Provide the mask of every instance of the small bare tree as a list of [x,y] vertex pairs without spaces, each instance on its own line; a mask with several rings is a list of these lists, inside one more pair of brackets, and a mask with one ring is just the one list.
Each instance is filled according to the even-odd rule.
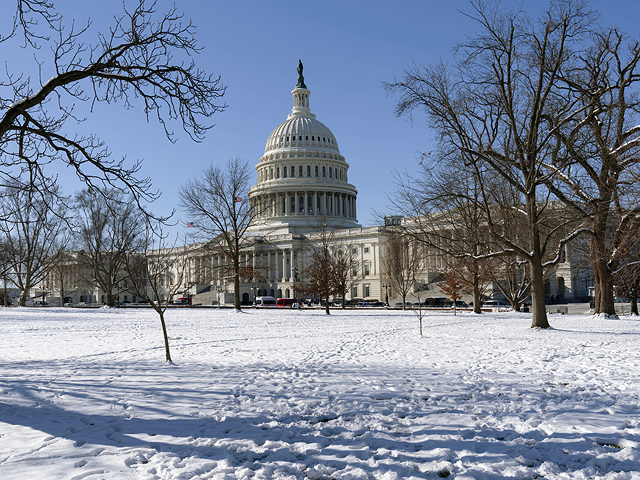
[[346,295],[355,284],[362,278],[362,274],[357,254],[357,250],[353,244],[349,242],[340,242],[339,244],[332,247],[333,275],[333,279],[335,295],[341,297],[342,309],[346,308]]
[[165,348],[165,361],[172,363],[165,317],[166,311],[171,300],[183,287],[189,250],[185,247],[177,247],[175,241],[172,246],[168,244],[160,226],[152,228],[148,226],[136,251],[127,252],[124,258],[123,265],[129,280],[129,287],[128,291],[150,304],[159,317],[162,329]]
[[381,258],[381,265],[385,276],[391,284],[391,288],[402,297],[403,309],[406,309],[406,297],[411,292],[415,285],[415,279],[417,272],[420,268],[421,259],[419,253],[419,243],[412,237],[394,229],[390,233],[385,242],[384,247],[383,254]]

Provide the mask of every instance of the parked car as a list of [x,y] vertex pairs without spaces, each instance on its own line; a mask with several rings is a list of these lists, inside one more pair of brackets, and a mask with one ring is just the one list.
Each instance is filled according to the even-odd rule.
[[[466,302],[459,300],[457,301],[456,302],[456,308],[468,308],[468,304]],[[453,308],[453,302],[449,302],[451,303],[450,307]]]
[[507,305],[503,302],[498,300],[487,300],[481,305],[484,307],[503,307]]

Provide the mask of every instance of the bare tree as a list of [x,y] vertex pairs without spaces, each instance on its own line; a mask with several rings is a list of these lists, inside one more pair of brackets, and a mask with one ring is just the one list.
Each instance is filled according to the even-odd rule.
[[85,189],[75,195],[75,205],[80,225],[76,235],[76,244],[79,249],[78,256],[84,272],[80,274],[86,282],[104,292],[106,305],[114,306],[118,295],[126,290],[125,283],[127,275],[123,267],[128,252],[137,250],[144,224],[141,213],[134,201],[133,197],[127,197],[115,189],[107,189],[100,191]]
[[189,251],[187,247],[177,247],[175,241],[173,245],[168,244],[162,230],[161,225],[152,228],[147,226],[137,250],[128,252],[125,256],[123,264],[129,280],[129,291],[152,306],[159,317],[162,329],[165,348],[165,356],[166,362],[172,362],[165,317],[165,313],[172,298],[181,290],[185,275]]
[[359,282],[362,277],[361,265],[357,255],[357,249],[354,244],[347,242],[340,242],[332,247],[333,279],[335,295],[341,298],[342,308],[345,309],[346,305],[346,296],[350,289]]
[[250,208],[247,194],[250,184],[250,168],[248,162],[237,158],[230,159],[223,167],[212,165],[205,169],[201,176],[181,186],[179,192],[180,206],[193,224],[199,238],[207,242],[208,249],[214,253],[221,253],[230,260],[230,272],[234,282],[234,307],[239,311],[241,307],[240,286],[241,269],[246,266],[241,262],[241,251],[244,246],[243,241],[246,231],[255,221]]
[[9,278],[20,291],[19,306],[25,306],[29,291],[44,280],[45,275],[58,256],[58,252],[67,248],[62,233],[65,226],[65,217],[61,206],[56,204],[56,198],[60,196],[57,190],[50,194],[36,190],[24,189],[18,184],[4,189],[0,197],[0,233],[5,239],[5,255],[8,259]]
[[390,229],[390,233],[385,242],[384,247],[383,254],[380,260],[384,275],[390,283],[392,289],[402,297],[403,309],[406,309],[406,296],[414,289],[416,274],[420,267],[419,243],[412,237],[404,234],[396,230]]
[[77,288],[77,261],[78,257],[65,249],[57,252],[52,259],[46,277],[46,284],[51,287],[51,290],[57,289],[60,300],[60,306],[63,306],[66,294],[72,287]]
[[335,278],[341,276],[336,274],[336,269],[340,270],[340,273],[344,273],[344,269],[340,266],[336,267],[335,259],[332,255],[332,247],[334,235],[334,231],[328,226],[325,217],[321,216],[317,218],[316,229],[318,236],[318,240],[310,249],[308,262],[306,267],[303,272],[304,283],[298,288],[305,294],[317,296],[325,301],[325,311],[328,316],[330,313],[330,298],[335,295],[342,293],[342,285]]
[[613,28],[593,33],[594,43],[580,58],[582,62],[564,73],[565,95],[576,96],[581,107],[570,123],[553,130],[564,149],[554,162],[548,162],[547,169],[557,173],[551,178],[550,187],[555,195],[579,215],[585,218],[590,241],[589,255],[596,285],[595,312],[615,316],[614,279],[616,270],[623,264],[625,256],[640,232],[640,208],[638,201],[639,189],[636,173],[640,162],[640,43]]
[[[160,16],[155,11],[155,2],[140,0],[132,10],[125,8],[123,14],[114,18],[114,24],[105,32],[99,33],[93,44],[88,37],[90,22],[82,28],[54,10],[53,3],[45,0],[16,0],[16,9],[11,30],[0,35],[3,50],[24,48],[23,59],[33,56],[38,75],[37,79],[5,69],[4,78],[0,80],[0,184],[47,185],[46,180],[54,177],[47,167],[52,164],[66,164],[86,185],[102,187],[108,185],[128,191],[137,202],[157,198],[149,179],[137,178],[141,162],[129,164],[123,159],[114,159],[103,141],[95,135],[75,135],[72,127],[84,119],[76,111],[79,103],[92,107],[98,103],[122,103],[127,109],[141,104],[148,121],[153,116],[161,124],[169,140],[176,141],[171,123],[178,123],[193,140],[200,141],[211,125],[206,123],[208,118],[226,106],[218,103],[225,90],[219,79],[200,71],[194,62],[183,62],[183,58],[192,57],[201,51],[195,40],[195,27],[191,21],[185,21],[175,7]],[[28,177],[21,176],[24,171],[30,172]],[[50,51],[52,58],[44,58]]]
[[[406,172],[395,174],[396,191],[390,199],[392,208],[407,218],[395,228],[424,246],[425,268],[443,271],[447,268],[456,268],[473,296],[474,313],[481,313],[480,302],[481,296],[489,281],[486,272],[494,256],[501,252],[500,248],[492,248],[492,241],[487,225],[481,185],[477,172],[465,165],[460,157],[443,155],[436,166],[431,164],[430,159],[438,157],[440,153],[431,152],[423,155],[418,167],[418,174]],[[433,265],[436,256],[444,260],[441,265]]]
[[[515,252],[529,263],[532,298],[532,327],[549,328],[544,299],[544,279],[545,257],[557,260],[561,247],[581,232],[579,228],[557,242],[556,256],[544,249],[553,247],[544,238],[539,226],[550,200],[547,184],[550,173],[546,166],[561,150],[553,131],[567,124],[578,104],[574,97],[557,94],[562,71],[576,58],[573,49],[579,48],[593,18],[585,3],[578,1],[553,2],[540,21],[534,22],[522,11],[512,12],[474,0],[472,17],[479,23],[480,33],[458,48],[462,58],[453,69],[441,64],[424,69],[413,67],[406,70],[401,80],[387,84],[388,91],[402,95],[395,110],[398,115],[409,114],[417,108],[424,109],[446,155],[461,155],[466,164],[478,173],[488,229],[494,242],[504,250]],[[520,193],[520,208],[530,234],[525,242],[500,234],[494,223],[486,180],[498,177]]]

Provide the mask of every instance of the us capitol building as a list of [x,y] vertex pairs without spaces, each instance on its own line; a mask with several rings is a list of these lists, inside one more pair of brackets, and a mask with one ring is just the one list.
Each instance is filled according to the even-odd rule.
[[[240,278],[240,297],[242,305],[252,304],[256,296],[271,296],[279,298],[300,298],[298,287],[306,281],[303,275],[313,248],[329,238],[332,251],[348,251],[353,261],[347,299],[380,300],[397,300],[397,295],[390,287],[390,280],[385,277],[382,259],[390,233],[385,226],[362,227],[357,221],[357,189],[349,180],[349,164],[340,152],[337,139],[328,127],[318,120],[310,109],[310,91],[305,85],[300,62],[298,69],[298,83],[292,92],[293,106],[285,121],[276,127],[268,138],[264,153],[256,165],[257,183],[248,192],[252,221],[243,240],[241,265],[251,267],[251,278]],[[233,305],[233,279],[224,273],[229,271],[225,256],[197,245],[187,245],[187,275],[180,296],[190,296],[193,304],[212,305]],[[559,265],[548,285],[549,293],[571,300],[586,295],[586,283],[579,278],[570,260]],[[104,292],[80,279],[84,275],[74,274],[76,280],[65,293],[65,302],[104,303]],[[421,259],[423,285],[434,282],[446,267],[446,258],[429,248]],[[45,290],[55,296],[56,288],[47,280],[32,294],[41,296]],[[136,297],[125,291],[118,296],[120,301],[136,301]],[[391,224],[403,221],[402,217],[388,217],[384,223]],[[499,298],[499,292],[494,288],[484,293]],[[427,296],[442,296],[431,286]],[[83,267],[77,263],[69,266],[75,271]],[[57,304],[61,299],[51,296],[50,303]]]
[[[267,140],[264,153],[256,165],[257,183],[248,192],[253,218],[252,226],[248,227],[243,263],[262,273],[260,278],[250,282],[241,282],[241,303],[250,304],[256,296],[269,296],[289,298],[297,297],[296,286],[304,282],[303,273],[308,264],[310,252],[323,238],[319,230],[329,231],[333,249],[350,249],[358,268],[347,298],[384,298],[383,283],[380,262],[385,234],[383,227],[362,227],[357,220],[357,188],[349,182],[349,164],[340,152],[337,139],[328,127],[318,120],[310,109],[310,91],[305,84],[300,63],[298,83],[291,93],[293,98],[293,108],[286,120],[275,128]],[[233,303],[232,281],[225,283],[223,278],[214,278],[212,282],[213,290],[222,288],[226,294],[219,300],[226,303]],[[195,286],[193,303],[208,303],[207,286]],[[209,263],[209,258],[195,259],[194,271],[203,271],[198,262]],[[224,257],[213,258],[214,266],[221,266]]]

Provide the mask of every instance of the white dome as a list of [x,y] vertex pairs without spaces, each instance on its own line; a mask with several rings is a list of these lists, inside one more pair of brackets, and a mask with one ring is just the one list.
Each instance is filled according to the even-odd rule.
[[265,149],[265,154],[274,150],[283,149],[291,150],[296,148],[335,152],[339,153],[338,145],[335,137],[328,127],[311,116],[307,116],[289,115],[289,118],[273,130],[267,141]]

